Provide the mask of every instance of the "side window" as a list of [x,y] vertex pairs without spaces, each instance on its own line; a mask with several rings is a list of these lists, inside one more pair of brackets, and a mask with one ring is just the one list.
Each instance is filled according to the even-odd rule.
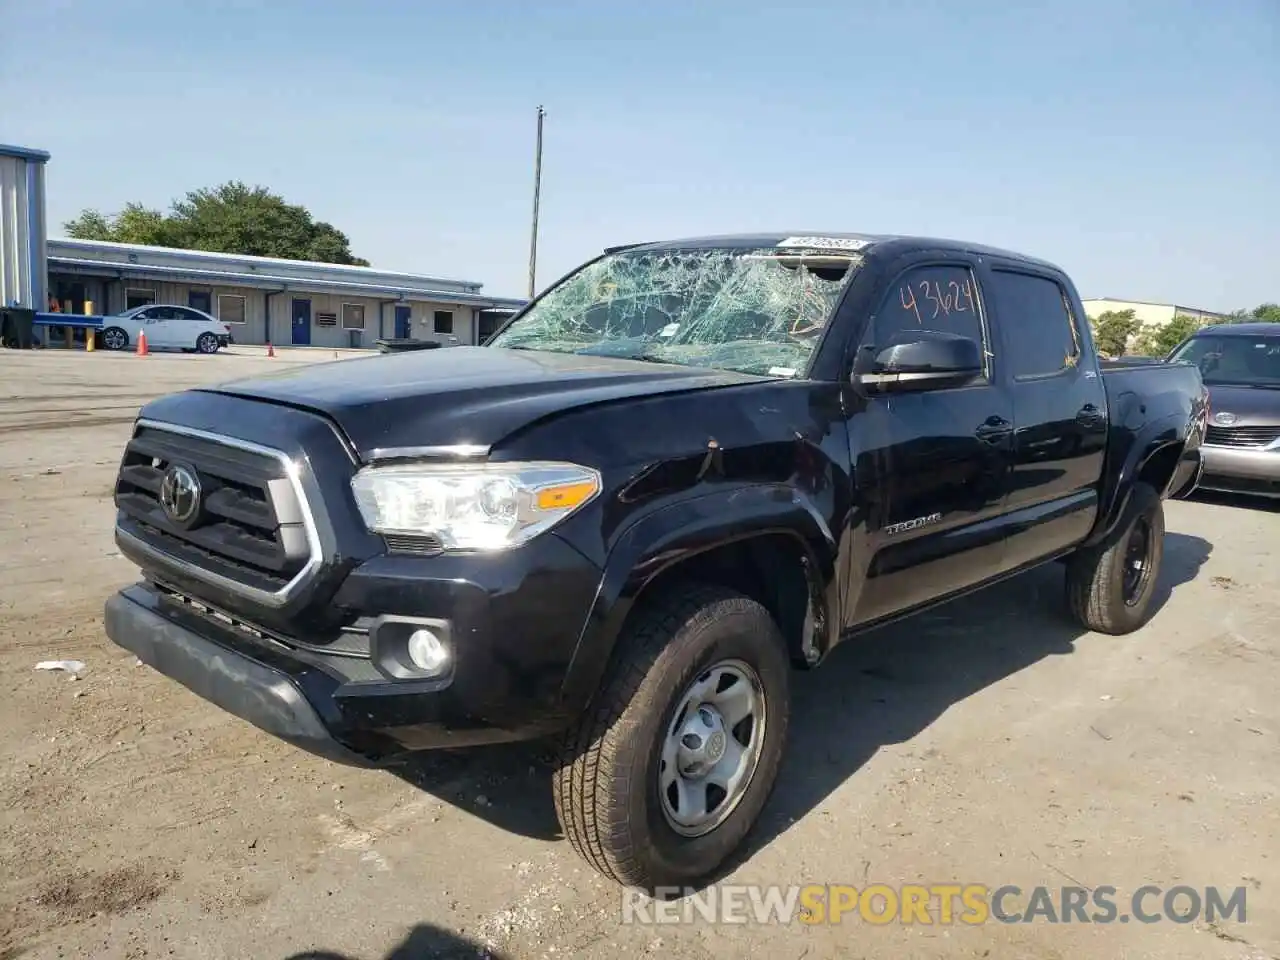
[[971,338],[984,350],[988,349],[979,306],[976,282],[969,267],[957,265],[933,265],[913,268],[900,276],[890,287],[885,299],[875,316],[874,325],[869,334],[871,346],[885,345],[897,334],[913,330],[925,330],[955,334]]
[[1015,379],[1052,375],[1077,366],[1081,355],[1080,339],[1064,289],[1055,281],[1045,277],[1011,271],[995,270],[992,275],[991,295],[996,306],[1007,349],[1007,360],[1011,374]]

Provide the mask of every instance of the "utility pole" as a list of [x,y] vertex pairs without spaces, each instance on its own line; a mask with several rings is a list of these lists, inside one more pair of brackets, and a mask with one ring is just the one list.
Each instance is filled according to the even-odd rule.
[[537,111],[536,143],[532,226],[529,262],[528,297],[532,300],[536,292],[536,262],[542,154],[543,140],[543,119],[546,112],[540,104]]

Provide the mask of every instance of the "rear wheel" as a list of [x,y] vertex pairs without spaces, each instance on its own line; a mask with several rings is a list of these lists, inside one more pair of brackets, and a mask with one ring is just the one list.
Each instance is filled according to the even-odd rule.
[[216,336],[210,333],[203,333],[198,338],[196,344],[197,351],[204,354],[211,354],[216,353],[219,347],[218,341]]
[[129,341],[128,333],[121,328],[114,326],[105,329],[102,333],[102,341],[104,346],[110,350],[122,350],[128,347]]
[[757,818],[774,785],[787,734],[790,666],[784,641],[769,613],[756,601],[719,587],[689,586],[640,613],[621,638],[598,698],[577,728],[566,737],[555,776],[555,804],[562,827],[577,852],[600,873],[618,882],[647,889],[692,884],[714,873],[738,847]]
[[1162,501],[1158,492],[1150,485],[1140,482],[1135,485],[1123,519],[1111,536],[1098,545],[1081,550],[1069,558],[1067,566],[1067,596],[1074,616],[1089,629],[1108,634],[1125,634],[1138,629],[1151,618],[1153,599],[1162,561],[1165,528]]

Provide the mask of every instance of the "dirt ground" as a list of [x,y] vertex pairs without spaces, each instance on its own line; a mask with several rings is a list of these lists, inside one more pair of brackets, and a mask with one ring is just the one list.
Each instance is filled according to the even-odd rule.
[[[111,542],[113,475],[135,411],[149,396],[331,355],[237,350],[213,357],[0,351],[0,960],[73,957],[329,958],[391,960],[438,956],[575,957],[797,957],[1280,958],[1280,611],[1277,510],[1262,503],[1202,499],[1170,505],[1161,610],[1145,630],[1124,639],[1081,633],[1063,615],[1060,567],[1049,567],[847,646],[818,672],[798,678],[792,740],[779,786],[745,856],[725,882],[749,884],[986,884],[1116,886],[1123,898],[1142,885],[1247,888],[1247,920],[1096,924],[870,925],[852,917],[839,925],[622,925],[621,893],[581,866],[555,826],[545,766],[534,748],[505,748],[432,759],[406,775],[346,769],[296,751],[205,703],[112,645],[102,633],[102,601],[136,573]],[[33,669],[38,661],[69,658],[88,665],[81,679]]]

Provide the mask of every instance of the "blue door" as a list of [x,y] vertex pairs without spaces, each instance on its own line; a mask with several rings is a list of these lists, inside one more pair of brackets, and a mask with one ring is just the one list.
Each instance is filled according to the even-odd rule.
[[292,345],[311,345],[311,301],[307,299],[300,299],[294,298],[292,302]]
[[410,322],[411,308],[408,306],[396,306],[394,320],[394,338],[407,339],[410,337]]

